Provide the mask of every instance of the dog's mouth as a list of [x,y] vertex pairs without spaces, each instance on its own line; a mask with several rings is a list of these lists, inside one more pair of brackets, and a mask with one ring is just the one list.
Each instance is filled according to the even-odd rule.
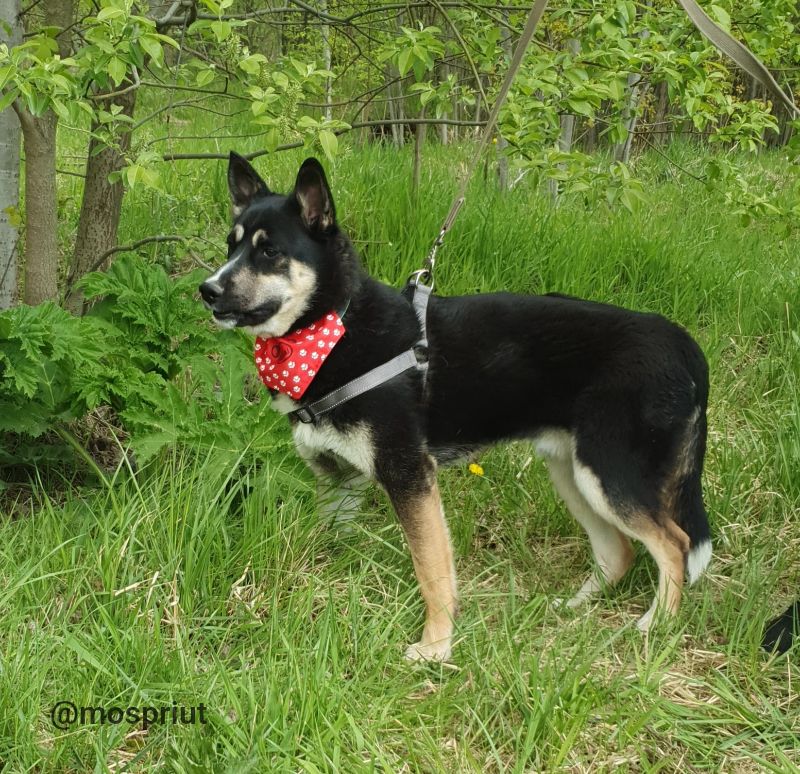
[[271,301],[252,309],[246,310],[224,310],[216,309],[206,303],[207,307],[211,310],[215,321],[221,328],[230,329],[236,327],[256,327],[264,324],[278,312],[281,306],[280,301]]

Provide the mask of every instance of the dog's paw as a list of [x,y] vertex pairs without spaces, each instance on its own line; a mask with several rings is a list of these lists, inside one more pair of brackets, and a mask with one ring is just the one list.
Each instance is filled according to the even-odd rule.
[[450,641],[446,640],[427,644],[420,642],[412,644],[406,649],[405,656],[406,660],[415,662],[424,661],[436,661],[443,662],[449,660],[451,653],[451,648]]
[[561,597],[553,599],[552,604],[553,608],[557,610],[576,610],[584,605],[588,602],[589,598],[585,596],[577,595],[570,598],[563,598]]
[[657,608],[654,605],[643,615],[637,620],[636,625],[637,629],[643,634],[649,632],[654,622]]

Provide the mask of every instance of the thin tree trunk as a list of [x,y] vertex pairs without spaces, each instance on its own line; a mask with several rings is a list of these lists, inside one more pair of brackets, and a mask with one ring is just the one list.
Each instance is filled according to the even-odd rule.
[[628,77],[628,86],[631,94],[625,109],[624,118],[626,133],[625,141],[617,144],[615,150],[615,159],[628,164],[639,115],[639,105],[647,89],[646,83],[643,86],[641,75],[637,74]]
[[[418,192],[421,180],[422,158],[422,151],[426,136],[427,124],[420,123],[415,126],[415,138],[414,157],[412,181],[412,189],[415,194]],[[425,108],[421,109],[420,118],[425,118]]]
[[[15,224],[19,207],[20,133],[19,121],[14,111],[7,109],[0,113],[0,311],[9,308],[15,304],[17,295],[17,274],[19,233]],[[18,45],[22,38],[22,33],[19,23],[19,0],[0,0],[0,17],[8,26],[7,35],[5,25],[0,25],[0,42],[13,46]]]
[[[321,32],[323,47],[323,51],[324,69],[331,70],[332,56],[330,41],[330,26],[325,22],[321,27]],[[325,87],[325,106],[324,113],[325,117],[329,122],[332,118],[332,79],[326,76]],[[328,8],[328,0],[320,0],[320,11],[327,14]]]
[[[572,114],[562,114],[560,118],[559,150],[566,153],[571,152],[575,125],[575,116]],[[574,57],[579,53],[580,45],[579,41],[574,38],[569,38],[566,42],[566,46],[571,55]],[[557,201],[559,194],[559,181],[551,179],[547,182],[550,194],[554,201]]]
[[[624,163],[629,161],[633,138],[635,132],[639,114],[639,106],[647,88],[647,84],[642,82],[642,77],[640,73],[630,73],[627,82],[629,96],[623,112],[623,119],[626,130],[625,140],[615,146],[615,159]],[[639,34],[639,38],[644,42],[650,35],[649,29],[644,27]],[[649,0],[644,5],[650,6]]]
[[[402,107],[399,99],[401,88],[399,80],[387,89],[389,118],[391,122],[390,129],[392,134],[394,145],[399,148],[403,143],[403,127],[398,121]],[[391,69],[387,73],[387,80],[392,78]]]
[[[498,184],[500,191],[509,191],[508,158],[506,151],[508,144],[498,129],[497,134],[497,144],[496,148]],[[510,59],[512,55],[511,48],[511,37],[508,32],[504,37],[501,45],[505,55]]]
[[26,223],[24,300],[26,304],[35,305],[47,300],[56,300],[58,295],[57,279],[58,275],[58,227],[56,173],[56,151],[57,117],[49,110],[40,117],[34,117],[23,109],[18,113],[22,127],[25,155],[25,215]]
[[[440,143],[444,146],[448,145],[449,137],[449,126],[446,124],[438,124]],[[442,81],[446,81],[448,76],[449,69],[447,63],[442,63],[440,67],[440,77]],[[444,112],[441,117],[447,119],[449,116],[449,112]]]
[[[31,115],[18,100],[14,107],[21,124],[25,157],[25,216],[26,220],[24,301],[28,304],[37,304],[47,300],[55,300],[58,295],[58,221],[56,167],[56,145],[58,118],[50,109],[38,117]],[[74,17],[72,0],[44,0],[44,26],[62,30],[56,37],[61,57],[67,57],[70,48],[67,32]]]
[[654,122],[654,128],[655,134],[652,141],[657,144],[665,144],[668,140],[669,134],[666,129],[669,109],[668,96],[668,88],[666,82],[660,82],[656,88],[657,100],[657,104]]
[[[122,181],[109,182],[109,176],[123,167],[126,153],[130,146],[131,138],[130,131],[125,130],[119,135],[118,146],[106,145],[93,136],[89,145],[84,188],[75,244],[70,268],[66,304],[67,308],[76,313],[81,313],[83,305],[83,294],[72,287],[83,275],[95,268],[96,258],[116,245],[118,228],[124,192]],[[129,117],[133,115],[136,97],[136,89],[114,98],[114,103],[122,106],[122,114]],[[109,110],[111,105],[103,102],[102,109]]]

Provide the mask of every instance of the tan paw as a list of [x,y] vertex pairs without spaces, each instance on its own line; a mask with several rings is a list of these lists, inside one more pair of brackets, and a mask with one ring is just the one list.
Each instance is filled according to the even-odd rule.
[[451,646],[449,638],[426,644],[420,642],[412,644],[406,649],[405,658],[409,661],[447,661],[451,655]]

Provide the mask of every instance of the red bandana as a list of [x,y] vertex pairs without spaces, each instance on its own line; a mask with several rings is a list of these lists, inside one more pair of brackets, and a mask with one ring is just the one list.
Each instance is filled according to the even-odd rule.
[[256,338],[254,357],[260,378],[267,388],[281,392],[296,400],[302,397],[332,349],[345,333],[345,328],[338,314],[333,311],[321,319],[305,328],[296,330],[283,336],[264,339],[260,337]]

